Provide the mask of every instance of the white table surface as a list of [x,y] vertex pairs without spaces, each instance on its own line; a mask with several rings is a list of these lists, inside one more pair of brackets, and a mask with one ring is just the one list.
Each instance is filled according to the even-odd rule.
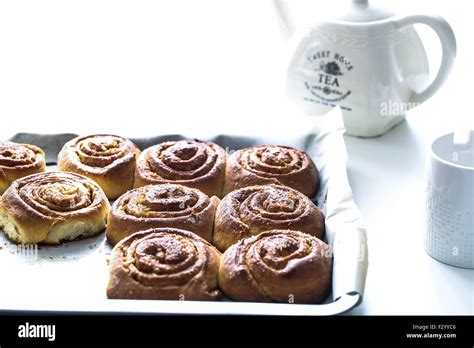
[[345,136],[349,156],[348,173],[355,200],[364,218],[368,231],[369,255],[369,265],[364,303],[349,313],[356,314],[409,314],[420,315],[461,314],[474,314],[474,270],[462,269],[444,264],[428,256],[423,249],[424,225],[424,184],[426,156],[429,145],[430,134],[429,119],[416,121],[414,116],[384,136],[373,139],[361,139]]
[[[267,122],[267,131],[298,120],[280,102],[284,100],[283,83],[288,46],[281,40],[276,19],[269,0],[236,0],[110,1],[35,1],[0,2],[0,139],[18,132],[106,132],[133,135],[147,135],[174,131],[182,133],[216,130],[254,129],[256,120]],[[364,302],[351,314],[474,314],[474,271],[452,267],[431,259],[423,250],[424,168],[430,140],[460,124],[473,128],[472,89],[474,52],[471,35],[474,29],[469,2],[438,0],[385,1],[393,7],[417,9],[440,13],[451,23],[458,39],[458,61],[447,83],[433,99],[411,111],[407,121],[382,137],[370,139],[345,138],[349,156],[348,172],[355,199],[367,224],[369,243],[369,268]],[[424,28],[419,28],[435,71],[439,61],[439,45],[434,34]],[[329,6],[328,0],[299,1],[299,13],[316,14]]]

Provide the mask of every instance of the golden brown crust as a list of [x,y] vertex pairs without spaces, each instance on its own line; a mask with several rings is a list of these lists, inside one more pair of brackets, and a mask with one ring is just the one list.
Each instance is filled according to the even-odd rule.
[[226,152],[219,146],[211,142],[182,140],[184,141],[177,141],[165,142],[151,147],[143,151],[138,160],[135,175],[135,187],[139,187],[151,184],[173,183],[180,184],[190,187],[197,188],[209,196],[221,196],[225,174]]
[[134,175],[136,164],[136,159],[141,152],[134,143],[127,139],[119,136],[102,134],[74,138],[64,145],[58,156],[58,167],[60,171],[71,172],[83,175],[97,182],[102,188],[109,199],[115,199],[133,187]]
[[210,198],[199,190],[176,184],[164,184],[160,185],[148,185],[127,192],[115,201],[109,214],[106,236],[109,242],[114,245],[127,236],[135,232],[156,227],[168,227],[182,229],[190,231],[211,242],[214,223],[215,213],[220,200],[215,196]]
[[0,199],[0,224],[9,238],[18,243],[27,244],[39,243],[50,244],[57,244],[65,240],[69,240],[99,233],[105,229],[107,215],[110,207],[107,199],[101,188],[93,181],[85,177],[76,174],[57,172],[46,172],[28,176],[17,180],[11,185]]
[[316,166],[310,157],[304,152],[287,146],[271,145],[263,145],[261,146],[248,148],[237,151],[230,155],[227,162],[226,171],[226,179],[224,187],[224,195],[236,189],[249,186],[258,185],[275,184],[284,185],[295,189],[312,198],[317,192],[319,184],[319,175]]
[[113,249],[110,264],[110,278],[107,289],[107,298],[120,299],[190,300],[217,300],[222,296],[218,288],[217,276],[221,254],[209,243],[195,234],[187,231],[170,228],[156,228],[137,232],[119,242]]
[[282,230],[271,230],[241,241],[231,247],[223,254],[219,271],[219,284],[225,295],[234,300],[241,301],[308,303],[322,303],[329,294],[332,274],[332,259],[329,246],[317,238],[298,231]]
[[4,193],[6,189],[10,186],[12,182],[20,178],[31,174],[43,172],[46,170],[45,157],[43,150],[36,146],[27,144],[19,144],[11,142],[4,142],[0,141],[0,194]]
[[272,229],[287,229],[298,230],[315,236],[321,239],[324,238],[325,220],[323,213],[309,198],[300,192],[285,186],[277,185],[263,185],[261,186],[252,186],[233,191],[223,198],[217,209],[213,243],[219,250],[223,251],[238,241]]

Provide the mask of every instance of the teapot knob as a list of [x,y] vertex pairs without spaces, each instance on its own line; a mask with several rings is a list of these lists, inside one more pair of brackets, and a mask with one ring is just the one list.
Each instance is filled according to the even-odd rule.
[[363,5],[368,6],[368,0],[352,0],[353,5]]

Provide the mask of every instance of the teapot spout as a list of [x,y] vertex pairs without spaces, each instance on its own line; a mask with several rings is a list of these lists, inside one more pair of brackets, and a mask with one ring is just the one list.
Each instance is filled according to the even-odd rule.
[[282,34],[285,38],[289,40],[293,35],[295,31],[295,27],[294,22],[291,17],[291,15],[287,5],[286,1],[280,0],[273,0],[273,7],[277,16],[279,21]]

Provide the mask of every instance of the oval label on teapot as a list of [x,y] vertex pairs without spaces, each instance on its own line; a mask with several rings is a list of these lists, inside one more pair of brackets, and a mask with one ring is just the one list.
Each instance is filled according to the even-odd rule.
[[306,100],[330,106],[340,105],[341,108],[350,111],[352,109],[339,104],[351,94],[351,90],[344,87],[344,75],[350,73],[354,68],[350,60],[345,56],[337,52],[333,52],[329,50],[319,50],[306,55],[306,60],[303,64],[307,74],[311,76],[311,80],[305,79],[304,83],[305,87],[312,97],[310,98],[305,98]]

